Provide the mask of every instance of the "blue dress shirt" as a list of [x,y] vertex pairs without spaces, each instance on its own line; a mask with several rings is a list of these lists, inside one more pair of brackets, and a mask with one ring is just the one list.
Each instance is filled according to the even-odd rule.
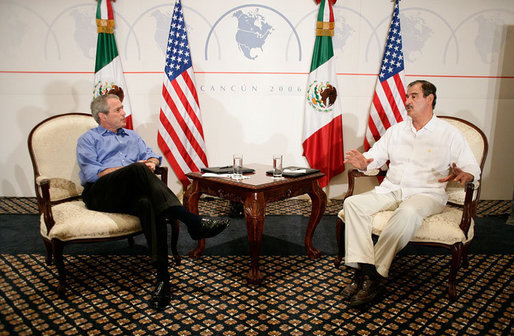
[[81,180],[81,184],[84,185],[88,182],[93,183],[99,179],[98,173],[108,168],[126,166],[141,160],[146,160],[153,157],[158,158],[161,163],[161,156],[157,155],[153,151],[135,131],[121,128],[116,133],[99,126],[84,133],[78,140],[76,152],[80,170],[79,175]]

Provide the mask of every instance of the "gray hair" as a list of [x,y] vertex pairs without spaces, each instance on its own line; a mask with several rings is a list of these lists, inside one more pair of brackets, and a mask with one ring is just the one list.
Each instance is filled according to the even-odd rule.
[[117,95],[113,94],[107,94],[105,95],[101,95],[97,97],[92,101],[90,106],[91,110],[91,113],[93,117],[98,124],[100,124],[100,122],[99,113],[109,114],[109,107],[107,103],[107,100],[111,98],[117,99],[119,100],[120,99]]

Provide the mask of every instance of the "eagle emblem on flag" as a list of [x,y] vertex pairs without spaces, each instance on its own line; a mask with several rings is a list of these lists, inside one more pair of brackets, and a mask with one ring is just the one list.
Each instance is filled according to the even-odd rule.
[[98,81],[94,87],[93,93],[94,97],[97,97],[101,95],[109,94],[113,94],[117,95],[120,99],[120,101],[123,101],[124,97],[124,90],[113,82],[102,81]]
[[337,89],[330,82],[326,81],[319,81],[315,80],[314,82],[310,84],[307,94],[307,99],[312,108],[320,112],[331,112],[334,104],[337,98]]

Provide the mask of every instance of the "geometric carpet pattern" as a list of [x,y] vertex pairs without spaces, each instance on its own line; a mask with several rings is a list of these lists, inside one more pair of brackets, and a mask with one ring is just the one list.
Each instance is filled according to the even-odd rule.
[[[266,215],[295,215],[310,216],[311,208],[311,203],[309,199],[287,199],[282,201],[266,204]],[[0,197],[0,214],[38,214],[38,207],[36,197]],[[201,215],[227,216],[230,211],[230,202],[223,199],[208,196],[202,197],[199,201],[199,210]],[[492,215],[499,215],[510,214],[512,205],[512,201],[504,200],[480,200],[477,209],[477,217]],[[324,215],[337,215],[343,206],[343,200],[337,199],[332,199],[327,202],[326,209]]]
[[0,254],[0,335],[271,335],[508,335],[512,335],[514,259],[512,255],[470,255],[470,267],[460,270],[457,276],[457,300],[450,303],[447,298],[447,281],[450,257],[446,255],[398,256],[393,264],[383,297],[378,302],[363,309],[353,309],[341,298],[340,291],[351,276],[345,267],[335,268],[332,257],[326,255],[314,261],[305,256],[261,256],[261,269],[265,274],[264,282],[258,286],[247,284],[246,277],[249,267],[249,256],[206,256],[196,260],[185,256],[180,267],[171,263],[170,270],[173,286],[172,304],[160,312],[150,309],[147,304],[153,289],[154,277],[149,258],[144,256],[67,255],[68,286],[66,299],[59,299],[55,291],[57,283],[55,265],[47,266],[42,255],[32,254],[10,255]]
[[0,197],[0,214],[38,214],[39,212],[37,203],[37,199],[34,197]]

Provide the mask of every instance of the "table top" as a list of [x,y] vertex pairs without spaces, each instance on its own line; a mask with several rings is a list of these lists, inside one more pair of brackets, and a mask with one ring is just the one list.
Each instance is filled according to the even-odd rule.
[[204,177],[201,172],[191,172],[185,175],[194,180],[205,182],[211,181],[216,183],[238,187],[245,189],[250,189],[254,190],[257,189],[277,187],[302,182],[306,182],[319,179],[324,176],[324,173],[319,172],[297,177],[290,177],[274,178],[270,175],[266,175],[266,172],[272,169],[271,165],[257,164],[249,164],[244,166],[246,167],[255,169],[254,173],[244,173],[245,178],[240,180],[236,180],[226,177]]

